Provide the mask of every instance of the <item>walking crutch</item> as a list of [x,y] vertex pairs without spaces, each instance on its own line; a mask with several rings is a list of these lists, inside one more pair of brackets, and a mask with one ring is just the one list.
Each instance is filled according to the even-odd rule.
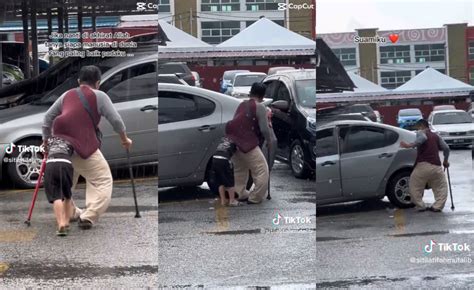
[[140,218],[141,216],[139,212],[137,201],[135,186],[134,178],[133,173],[132,167],[130,159],[130,154],[128,149],[126,149],[128,164],[130,177],[131,179],[132,187],[136,213],[135,214],[135,218]]
[[[267,200],[271,200],[270,189],[270,185],[271,185],[270,181],[271,173],[270,175],[271,171],[270,166],[269,166],[269,170],[268,185],[268,191]],[[270,157],[271,159],[270,153],[270,149],[267,143],[267,150],[268,164],[270,165],[271,163]]]
[[449,167],[444,168],[447,170],[448,182],[450,194],[451,204],[451,210],[454,211],[455,207],[454,207],[452,191],[450,178]]
[[36,184],[35,189],[32,200],[30,205],[27,219],[25,222],[26,225],[29,226],[31,225],[31,220],[32,214],[36,200],[37,196],[40,186],[44,173],[45,168],[46,164],[47,157],[47,153],[44,154],[44,155],[40,169],[38,180]]

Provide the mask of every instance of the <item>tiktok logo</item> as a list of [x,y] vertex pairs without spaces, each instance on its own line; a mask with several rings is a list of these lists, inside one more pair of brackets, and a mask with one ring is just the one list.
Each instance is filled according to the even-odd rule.
[[282,216],[278,213],[277,213],[275,217],[272,221],[273,225],[278,226],[280,224],[281,220],[284,217]]
[[14,149],[16,146],[15,144],[11,143],[5,147],[5,150],[6,154],[12,154]]
[[432,240],[431,239],[429,244],[425,245],[424,250],[425,254],[431,254],[433,251],[433,246],[436,245],[436,242]]

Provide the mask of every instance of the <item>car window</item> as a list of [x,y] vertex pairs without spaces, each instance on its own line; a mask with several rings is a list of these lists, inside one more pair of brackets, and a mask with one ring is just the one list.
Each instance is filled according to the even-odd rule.
[[158,70],[160,74],[182,74],[187,72],[183,65],[179,64],[162,64],[164,65],[160,65]]
[[385,146],[389,146],[392,145],[398,141],[399,135],[397,132],[390,130],[384,130],[385,132]]
[[157,76],[155,72],[153,72],[128,79],[118,84],[109,90],[107,93],[109,96],[113,103],[117,103],[142,99],[152,98],[157,97]]
[[276,90],[278,86],[278,82],[276,81],[265,82],[266,87],[265,96],[263,97],[271,99],[276,99]]
[[207,99],[201,97],[179,92],[168,92],[164,91],[159,93],[158,103],[159,102],[158,108],[159,124],[163,124],[183,121],[201,118],[210,115],[214,112],[216,107],[215,103]]
[[101,90],[107,93],[108,91],[120,83],[125,81],[128,79],[138,76],[150,73],[156,73],[156,62],[149,62],[127,68],[120,71],[116,73],[112,76],[100,86],[100,90]]
[[316,157],[321,157],[333,155],[338,153],[336,140],[334,137],[333,131],[332,127],[331,129],[325,129],[317,132],[316,137]]
[[300,105],[310,108],[315,108],[316,104],[316,83],[314,79],[309,79],[311,80],[300,80],[296,81],[296,95]]
[[349,131],[344,137],[343,148],[343,153],[349,153],[370,150],[380,148],[386,146],[385,131],[384,129],[375,127],[359,126],[352,126]]
[[283,100],[289,102],[287,103],[291,103],[291,100],[289,91],[285,84],[281,82],[279,82],[279,85],[277,90],[276,97],[274,100],[274,101],[278,101]]

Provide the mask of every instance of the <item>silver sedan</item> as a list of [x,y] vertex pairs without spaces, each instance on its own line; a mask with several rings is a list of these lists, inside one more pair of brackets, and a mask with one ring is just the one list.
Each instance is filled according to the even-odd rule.
[[403,208],[412,206],[408,189],[410,175],[416,159],[416,149],[402,149],[399,145],[401,141],[410,142],[415,141],[415,133],[399,128],[374,122],[360,121],[337,121],[317,127],[316,154],[316,193],[318,206],[333,203],[388,197],[394,205]]

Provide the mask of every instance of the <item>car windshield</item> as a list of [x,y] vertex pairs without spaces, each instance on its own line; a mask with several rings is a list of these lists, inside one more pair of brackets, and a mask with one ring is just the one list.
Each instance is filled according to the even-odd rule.
[[296,83],[296,89],[297,99],[300,105],[305,106],[303,107],[315,108],[316,104],[316,83],[314,79],[308,79],[304,80],[297,80]]
[[252,86],[252,84],[256,82],[260,83],[265,77],[265,75],[240,75],[242,76],[237,76],[234,81],[234,87],[245,86]]
[[435,114],[433,118],[433,125],[451,124],[470,123],[474,122],[472,118],[468,113],[464,112],[445,112],[447,113],[443,113]]
[[417,116],[421,115],[421,112],[419,110],[415,109],[409,109],[407,110],[403,110],[399,112],[399,116]]
[[223,80],[228,82],[232,81],[232,80],[237,73],[244,73],[249,71],[227,71],[229,72],[225,72],[223,76]]

